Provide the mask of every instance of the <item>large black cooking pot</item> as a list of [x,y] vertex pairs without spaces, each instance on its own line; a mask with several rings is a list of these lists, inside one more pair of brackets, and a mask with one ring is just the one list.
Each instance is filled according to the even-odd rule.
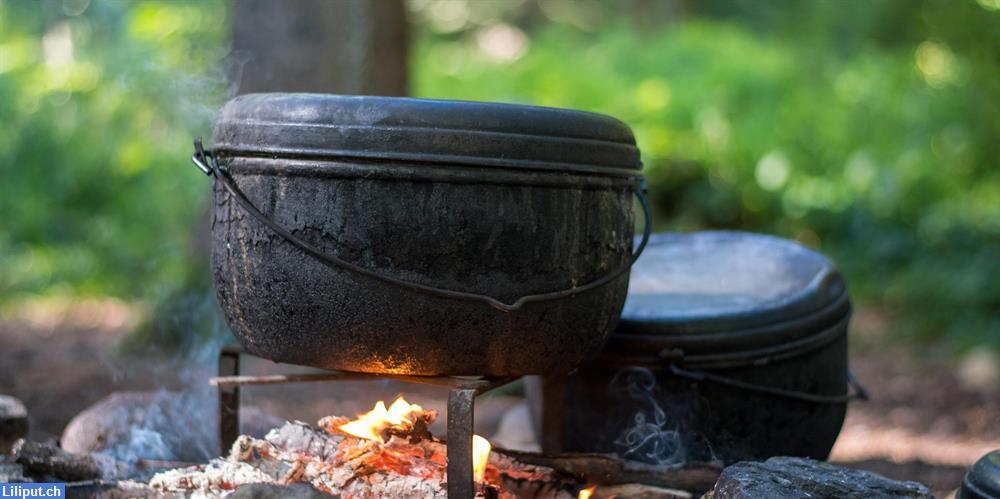
[[850,378],[847,360],[847,327],[851,309],[844,281],[833,264],[820,254],[788,240],[741,232],[702,232],[689,234],[656,234],[633,269],[629,293],[619,326],[610,337],[600,357],[568,375],[528,380],[527,389],[546,451],[602,452],[655,464],[675,464],[690,460],[720,459],[728,463],[786,455],[826,459],[840,431],[848,401],[865,393]]
[[395,98],[309,94],[257,94],[238,97],[225,104],[215,125],[213,151],[197,148],[194,160],[206,173],[215,175],[212,262],[217,298],[233,332],[249,352],[274,360],[337,370],[426,375],[514,375],[568,371],[600,350],[623,305],[633,254],[633,193],[641,195],[639,154],[629,127],[614,118],[585,112],[515,105]]

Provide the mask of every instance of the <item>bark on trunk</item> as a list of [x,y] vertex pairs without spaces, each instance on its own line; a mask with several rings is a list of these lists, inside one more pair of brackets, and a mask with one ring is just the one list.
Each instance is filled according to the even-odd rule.
[[316,0],[241,0],[233,2],[233,58],[244,63],[240,77],[239,93],[276,91],[287,92],[314,92],[398,96],[406,94],[407,56],[407,26],[404,6],[400,0],[342,0],[338,1]]

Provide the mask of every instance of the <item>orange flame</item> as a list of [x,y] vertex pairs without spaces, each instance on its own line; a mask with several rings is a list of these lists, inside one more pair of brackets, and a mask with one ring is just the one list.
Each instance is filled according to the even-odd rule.
[[[384,443],[383,432],[388,428],[399,427],[404,429],[412,427],[419,416],[424,412],[421,406],[409,403],[400,396],[387,408],[383,401],[379,400],[371,411],[361,414],[355,419],[337,427],[340,431],[359,438]],[[478,435],[473,435],[472,443],[474,480],[479,481],[484,481],[486,468],[491,450],[491,445],[488,440]]]
[[473,435],[473,451],[472,455],[473,459],[473,468],[474,480],[480,482],[484,481],[486,468],[491,450],[491,445],[488,440],[478,435]]
[[585,489],[579,491],[578,495],[578,499],[590,499],[596,489],[596,486],[592,486]]
[[384,429],[394,426],[403,426],[412,425],[414,421],[412,415],[421,413],[423,410],[421,406],[414,404],[410,404],[400,395],[387,409],[383,401],[378,401],[372,411],[359,415],[356,419],[338,427],[343,432],[363,439],[384,442],[381,434]]

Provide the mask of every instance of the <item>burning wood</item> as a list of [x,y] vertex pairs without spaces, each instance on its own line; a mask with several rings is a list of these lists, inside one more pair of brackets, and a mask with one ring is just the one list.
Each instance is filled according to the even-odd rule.
[[[309,483],[318,490],[343,497],[394,497],[407,498],[446,497],[446,445],[426,430],[438,415],[399,398],[388,407],[380,401],[373,410],[353,420],[341,417],[326,417],[319,421],[317,429],[300,422],[289,423],[268,433],[263,440],[245,436],[238,437],[227,457],[213,460],[206,465],[195,466],[159,473],[149,482],[153,488],[162,492],[207,496],[224,495],[243,484],[260,483],[289,484],[299,482]],[[543,497],[574,498],[580,486],[563,480],[550,468],[521,464],[515,460],[491,453],[487,440],[477,436],[474,440],[474,466],[481,497],[515,498],[524,496],[516,491],[524,488],[525,483],[547,484],[551,492]]]
[[328,417],[320,421],[320,425],[331,432],[337,432],[367,440],[385,442],[393,436],[398,436],[408,438],[412,444],[431,437],[427,427],[437,418],[437,412],[432,410],[425,410],[418,405],[408,403],[400,395],[387,410],[384,402],[378,401],[372,411],[359,415],[354,421],[347,421],[343,418]]
[[[331,416],[321,419],[316,428],[297,421],[270,431],[262,440],[243,435],[237,439],[226,457],[215,459],[206,464],[162,472],[153,477],[149,485],[159,493],[206,497],[227,495],[242,485],[263,483],[281,485],[306,483],[320,491],[346,498],[387,497],[412,498],[447,497],[447,446],[428,431],[438,414],[399,398],[387,407],[381,400],[372,410],[353,419]],[[581,478],[610,478],[614,484],[615,471],[607,462],[611,458],[590,456],[545,462],[544,458],[502,451],[492,452],[486,438],[473,436],[473,465],[478,497],[508,499],[641,498],[659,499],[690,498],[691,494],[679,490],[636,484],[585,487]],[[602,466],[585,470],[596,458]],[[610,483],[596,479],[593,483]]]
[[[631,461],[622,460],[611,455],[579,453],[567,453],[555,456],[548,456],[532,453],[504,450],[503,453],[511,459],[526,464],[532,464],[552,469],[561,475],[574,477],[578,481],[584,483],[619,484],[638,484],[690,491],[705,492],[712,488],[723,469],[723,464],[717,461],[709,462],[689,462],[681,467],[676,466],[666,467]],[[600,497],[595,493],[593,497]]]

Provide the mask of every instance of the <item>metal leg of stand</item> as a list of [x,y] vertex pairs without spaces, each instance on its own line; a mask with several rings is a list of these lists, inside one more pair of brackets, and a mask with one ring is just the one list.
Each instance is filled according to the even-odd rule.
[[551,375],[542,377],[542,417],[540,442],[543,452],[548,455],[556,455],[562,451],[562,430],[563,422],[562,417],[564,381],[564,376]]
[[[219,394],[219,431],[220,455],[225,455],[232,446],[239,434],[240,386],[236,385],[223,386],[218,386]],[[240,369],[240,352],[232,350],[224,349],[219,353],[218,371],[220,376],[238,376]]]
[[450,391],[448,399],[447,432],[447,491],[449,499],[466,499],[475,497],[475,485],[473,475],[472,441],[473,437],[474,405],[477,390],[471,389],[456,389]]

